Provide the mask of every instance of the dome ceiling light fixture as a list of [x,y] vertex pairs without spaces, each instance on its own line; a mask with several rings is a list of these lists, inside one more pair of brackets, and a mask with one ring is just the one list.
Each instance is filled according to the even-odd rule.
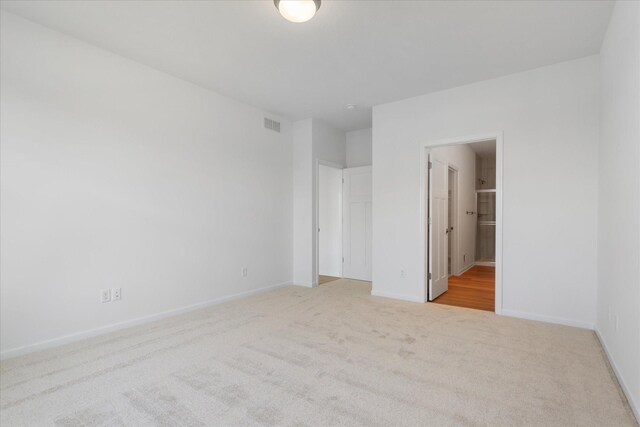
[[274,0],[274,4],[282,16],[290,22],[299,23],[305,22],[311,19],[319,9],[321,4],[321,0]]

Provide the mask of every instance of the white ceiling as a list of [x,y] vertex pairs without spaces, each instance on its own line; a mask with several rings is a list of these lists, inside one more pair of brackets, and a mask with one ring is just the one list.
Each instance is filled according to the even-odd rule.
[[478,156],[483,157],[492,157],[496,155],[496,140],[488,140],[469,144],[469,146]]
[[[371,127],[371,106],[594,54],[599,51],[612,8],[612,2],[584,1],[324,1],[316,17],[304,24],[289,23],[280,16],[270,0],[259,1],[2,1],[2,8],[116,53],[223,94],[293,120],[315,117],[343,130]],[[344,107],[349,103],[360,106],[352,112]]]

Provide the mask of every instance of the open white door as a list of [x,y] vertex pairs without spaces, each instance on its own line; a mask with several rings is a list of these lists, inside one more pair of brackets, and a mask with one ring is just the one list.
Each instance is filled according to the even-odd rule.
[[320,164],[318,170],[318,248],[319,274],[323,276],[342,277],[342,245],[343,241],[342,228],[342,182],[343,178],[342,169],[327,166]]
[[448,290],[448,200],[448,168],[446,163],[440,160],[432,154],[429,154],[429,246],[428,279],[429,289],[428,296],[430,302]]
[[372,179],[371,166],[365,167],[349,168],[343,169],[343,276],[347,278],[370,281],[372,276],[371,252],[372,232]]

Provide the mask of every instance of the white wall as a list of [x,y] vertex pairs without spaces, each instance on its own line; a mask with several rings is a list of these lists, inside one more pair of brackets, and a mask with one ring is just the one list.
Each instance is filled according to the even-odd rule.
[[604,43],[600,52],[601,86],[599,173],[598,269],[598,316],[597,329],[636,415],[640,420],[640,2],[616,2]]
[[[187,306],[290,282],[292,269],[292,172],[291,125],[283,121],[281,134],[262,129],[263,112],[84,43],[2,12],[1,31],[1,309],[1,331],[3,357],[34,348],[25,346]],[[122,287],[122,301],[100,304],[99,290],[112,287]],[[243,266],[248,267],[248,277],[240,277]]]
[[316,119],[313,119],[312,133],[313,137],[313,159],[327,162],[344,167],[346,164],[346,136],[344,132],[331,127]]
[[338,277],[342,277],[342,169],[319,165],[318,177],[319,207],[318,205],[319,217],[318,225],[319,227],[319,274],[329,276]]
[[293,282],[298,285],[310,287],[314,284],[313,271],[313,249],[312,245],[314,228],[313,221],[313,175],[312,118],[293,123],[293,152],[292,156],[293,160]]
[[324,124],[316,119],[307,119],[293,123],[293,152],[294,174],[293,178],[294,200],[294,222],[293,239],[294,243],[293,268],[294,284],[311,287],[317,284],[318,270],[318,241],[317,237],[318,217],[318,205],[317,200],[318,182],[317,178],[319,164],[323,162],[339,168],[344,167],[346,162],[345,133]]
[[[503,204],[504,224],[503,313],[589,327],[594,326],[596,314],[596,231],[598,112],[598,58],[594,56],[436,93],[373,107],[373,228],[373,289],[377,292],[413,300],[424,299],[424,278],[418,276],[421,269],[420,198],[420,145],[445,139],[504,131],[504,183]],[[400,278],[400,269],[406,272],[406,278]]]
[[372,128],[346,132],[346,163],[347,167],[353,167],[368,166],[372,165]]
[[475,194],[475,183],[476,153],[467,145],[454,145],[432,149],[431,154],[458,170],[457,220],[454,225],[455,253],[452,268],[454,274],[458,274],[473,265],[475,260],[475,250],[477,215],[466,215],[467,211],[476,211]]

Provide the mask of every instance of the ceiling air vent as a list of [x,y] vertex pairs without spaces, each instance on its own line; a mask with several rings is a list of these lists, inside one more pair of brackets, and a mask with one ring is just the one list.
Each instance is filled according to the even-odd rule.
[[280,122],[264,117],[264,127],[267,129],[272,130],[276,132],[280,132]]

